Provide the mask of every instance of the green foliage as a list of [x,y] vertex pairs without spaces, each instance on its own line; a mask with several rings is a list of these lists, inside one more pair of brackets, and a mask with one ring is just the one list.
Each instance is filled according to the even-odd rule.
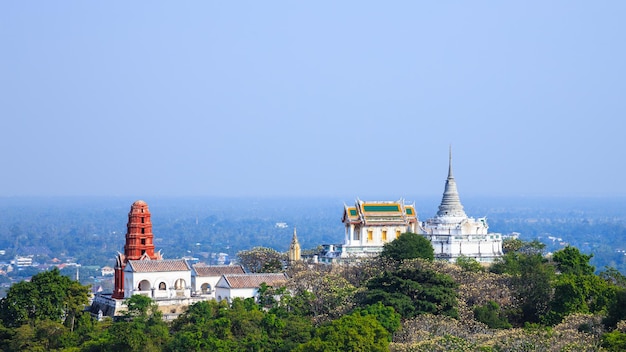
[[349,315],[346,315],[323,326],[316,330],[314,338],[307,342],[297,347],[295,351],[319,352],[370,351],[389,351],[389,344],[388,331],[379,323],[373,315],[363,316],[357,312]]
[[375,317],[378,322],[388,331],[389,335],[390,342],[394,332],[398,330],[401,326],[401,315],[395,312],[395,310],[391,307],[385,306],[380,302],[376,303],[357,310],[355,311],[364,316],[370,315]]
[[545,321],[548,324],[554,324],[558,323],[566,316],[573,313],[603,313],[614,296],[614,287],[599,277],[594,275],[584,275],[562,274],[557,276],[553,284],[554,294],[550,307],[550,311],[547,315]]
[[464,256],[461,256],[456,259],[456,264],[464,270],[466,271],[473,272],[479,272],[483,271],[483,267],[478,261],[473,258],[468,257]]
[[476,320],[485,324],[491,328],[496,329],[504,329],[511,328],[511,325],[497,303],[493,301],[488,301],[485,305],[479,306],[474,307],[474,316]]
[[563,274],[584,275],[591,275],[595,272],[595,267],[591,266],[589,262],[593,255],[583,255],[576,247],[568,246],[563,249],[555,252],[552,257],[553,261],[557,263],[557,268],[559,272]]
[[151,298],[147,297],[147,296],[135,294],[129,298],[124,301],[125,305],[127,306],[127,310],[124,315],[129,321],[135,318],[140,318],[147,319],[149,316],[149,314],[158,314],[158,307]]
[[626,320],[626,289],[618,288],[615,292],[614,298],[612,299],[608,305],[607,314],[604,323],[609,327],[615,327],[620,320]]
[[394,240],[384,245],[383,250],[380,255],[384,257],[393,259],[397,261],[420,258],[433,261],[434,257],[434,251],[431,242],[423,236],[415,233],[408,232],[402,234]]
[[425,313],[440,314],[455,317],[459,314],[456,309],[457,302],[456,285],[450,276],[426,269],[418,268],[407,268],[394,271],[386,271],[381,275],[368,281],[366,290],[360,296],[360,303],[364,305],[374,304],[380,301],[383,305],[392,307],[404,318],[408,318]]
[[209,301],[199,302],[190,306],[188,310],[176,319],[172,324],[173,337],[169,347],[173,351],[290,351],[298,345],[310,341],[313,328],[310,320],[288,313],[284,310],[280,310],[280,315],[273,313],[273,308],[268,311],[263,309],[251,299],[244,300],[234,299],[230,307],[223,302]]
[[9,290],[6,297],[0,300],[0,318],[5,326],[16,327],[28,323],[32,324],[38,320],[50,320],[58,322],[67,322],[73,327],[74,318],[88,302],[89,287],[83,286],[60,273],[56,268],[50,271],[41,272],[33,277],[30,282],[20,282],[12,286]]
[[613,351],[618,352],[626,350],[626,333],[617,330],[611,331],[613,332],[605,333],[602,337],[602,346],[609,351]]

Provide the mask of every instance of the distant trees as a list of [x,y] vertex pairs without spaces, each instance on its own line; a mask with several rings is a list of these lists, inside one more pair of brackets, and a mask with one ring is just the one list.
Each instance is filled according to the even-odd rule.
[[430,241],[423,236],[415,233],[408,232],[402,234],[394,240],[384,245],[383,249],[380,255],[385,258],[389,258],[398,261],[420,258],[433,261],[434,257],[434,250]]

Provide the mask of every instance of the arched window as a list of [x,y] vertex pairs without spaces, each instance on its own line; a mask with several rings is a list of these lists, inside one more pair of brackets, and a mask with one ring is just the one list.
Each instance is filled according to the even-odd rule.
[[205,283],[201,285],[201,290],[202,294],[207,294],[211,292],[211,286],[207,283]]
[[151,287],[150,282],[146,280],[142,280],[139,284],[138,286],[138,290],[141,291],[147,291],[151,289]]
[[159,285],[159,290],[166,290],[166,284],[163,282],[162,281]]

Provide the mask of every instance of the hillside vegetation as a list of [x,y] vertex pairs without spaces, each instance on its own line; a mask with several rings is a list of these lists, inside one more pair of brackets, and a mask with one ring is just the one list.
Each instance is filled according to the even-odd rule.
[[[60,275],[56,270],[35,275],[32,282],[14,286],[1,302],[0,348],[5,351],[475,351],[618,351],[626,349],[626,277],[610,267],[596,274],[589,257],[574,247],[567,247],[546,258],[542,243],[513,240],[505,244],[507,252],[501,261],[486,269],[471,259],[464,258],[455,264],[433,261],[427,252],[400,253],[396,247],[388,244],[380,257],[343,266],[311,266],[299,263],[286,269],[290,279],[285,287],[262,286],[258,299],[235,300],[231,303],[210,301],[194,304],[173,322],[164,322],[152,301],[146,297],[134,296],[128,302],[129,310],[120,321],[93,321],[84,313],[75,311],[76,302],[85,302],[80,289]],[[36,294],[41,290],[58,299],[50,300]],[[69,287],[74,287],[72,295],[63,294]]]

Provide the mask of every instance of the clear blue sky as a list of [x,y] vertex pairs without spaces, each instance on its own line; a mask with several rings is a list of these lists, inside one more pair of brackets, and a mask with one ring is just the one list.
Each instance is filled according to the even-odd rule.
[[402,196],[442,194],[447,170],[448,146],[452,144],[455,176],[461,195],[626,195],[626,41],[626,1],[392,1],[187,1],[183,2],[133,1],[4,1],[0,6],[0,196],[41,195],[131,195],[139,197],[166,195],[299,196],[329,196],[394,199]]

